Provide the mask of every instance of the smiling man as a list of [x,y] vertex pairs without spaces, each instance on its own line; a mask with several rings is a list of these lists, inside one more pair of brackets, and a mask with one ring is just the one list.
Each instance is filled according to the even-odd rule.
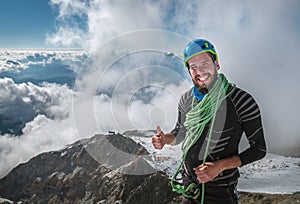
[[[152,143],[155,149],[162,149],[165,144],[173,145],[183,141],[182,149],[183,151],[182,162],[171,181],[173,190],[184,195],[184,203],[229,204],[238,203],[238,198],[236,186],[239,175],[238,167],[251,163],[264,157],[266,153],[266,148],[259,107],[251,95],[245,91],[228,82],[225,76],[218,72],[220,68],[218,60],[218,56],[214,47],[209,41],[202,39],[197,39],[190,42],[184,51],[184,63],[188,70],[195,87],[193,87],[181,96],[178,106],[178,120],[174,129],[169,133],[164,133],[158,125],[157,130],[157,134],[152,137]],[[239,143],[244,132],[249,142],[249,146],[244,152],[239,152]],[[175,184],[174,180],[181,171],[183,178],[183,186]]]

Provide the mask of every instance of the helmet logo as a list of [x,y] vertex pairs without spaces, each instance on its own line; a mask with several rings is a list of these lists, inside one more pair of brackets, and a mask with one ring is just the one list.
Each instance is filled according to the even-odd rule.
[[205,49],[209,47],[209,44],[206,42],[206,43],[200,46],[202,47],[200,48]]

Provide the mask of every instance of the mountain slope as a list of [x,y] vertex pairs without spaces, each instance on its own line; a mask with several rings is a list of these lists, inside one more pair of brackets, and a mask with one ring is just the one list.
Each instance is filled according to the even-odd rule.
[[[108,149],[105,141],[109,141],[116,147],[121,150],[134,155],[144,155],[148,153],[143,147],[133,141],[118,134],[109,136],[97,135],[89,139],[85,139],[74,143],[61,150],[43,153],[33,158],[29,161],[14,168],[7,176],[0,180],[0,197],[6,198],[16,202],[21,201],[24,203],[95,203],[100,201],[103,203],[114,203],[117,201],[121,201],[125,203],[140,203],[146,200],[150,203],[171,203],[178,195],[172,192],[170,187],[168,178],[165,173],[152,171],[155,173],[140,175],[130,175],[120,173],[120,170],[134,171],[138,168],[146,168],[148,172],[153,167],[142,157],[137,157],[133,156],[129,162],[124,160],[123,164],[120,163],[123,158],[115,154],[108,155]],[[96,161],[87,150],[93,148],[101,153],[100,160]],[[120,164],[114,168],[111,168],[115,162]]]

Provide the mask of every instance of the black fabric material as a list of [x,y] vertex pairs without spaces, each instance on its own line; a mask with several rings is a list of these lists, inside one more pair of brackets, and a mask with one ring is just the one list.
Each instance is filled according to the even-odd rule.
[[[213,127],[212,137],[210,142],[209,153],[207,156],[206,161],[214,161],[238,155],[241,158],[242,166],[262,158],[266,153],[266,147],[259,108],[252,96],[243,90],[238,88],[235,88],[234,92],[223,101],[217,112],[215,123]],[[176,142],[181,142],[186,136],[186,129],[184,125],[186,115],[199,101],[195,100],[193,105],[193,93],[191,89],[182,95],[178,105],[178,120],[175,127],[171,132],[176,138]],[[211,124],[207,124],[199,140],[193,145],[189,151],[185,163],[188,175],[192,178],[196,177],[193,169],[202,163],[207,142],[208,132]],[[238,168],[222,171],[212,182],[219,185],[229,183],[235,180],[239,177],[239,173]],[[239,153],[239,144],[243,133],[245,133],[250,145],[245,151]]]
[[[215,184],[211,183],[206,183],[204,187],[205,191],[204,198],[204,204],[238,204],[239,199],[236,186],[237,186],[237,183],[232,184],[227,186],[219,186]],[[196,200],[191,198],[183,198],[183,204],[201,204],[202,195],[200,193],[200,195]],[[184,185],[186,186],[191,182],[185,177],[183,181],[184,181]],[[202,193],[202,186],[203,185],[199,184],[199,188],[201,193]]]
[[[239,120],[232,103],[230,99],[225,100],[217,112],[217,114],[215,122],[209,147],[210,149],[210,153],[206,159],[207,162],[219,160],[225,158],[231,157],[234,155],[238,155],[238,148],[241,136],[242,136],[242,128],[239,122]],[[185,163],[188,168],[188,174],[196,178],[193,168],[198,166],[203,163],[204,156],[207,143],[208,134],[210,123],[205,128],[203,133],[199,140],[191,147],[187,155]],[[223,176],[232,175],[231,177],[238,178],[239,176],[237,169],[231,169],[223,172],[220,176],[225,177]],[[221,183],[227,183],[226,179]]]

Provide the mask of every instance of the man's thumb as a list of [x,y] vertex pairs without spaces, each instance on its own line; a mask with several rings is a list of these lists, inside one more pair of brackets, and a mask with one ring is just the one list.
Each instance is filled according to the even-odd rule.
[[162,131],[160,127],[161,126],[157,126],[157,134],[160,134]]

